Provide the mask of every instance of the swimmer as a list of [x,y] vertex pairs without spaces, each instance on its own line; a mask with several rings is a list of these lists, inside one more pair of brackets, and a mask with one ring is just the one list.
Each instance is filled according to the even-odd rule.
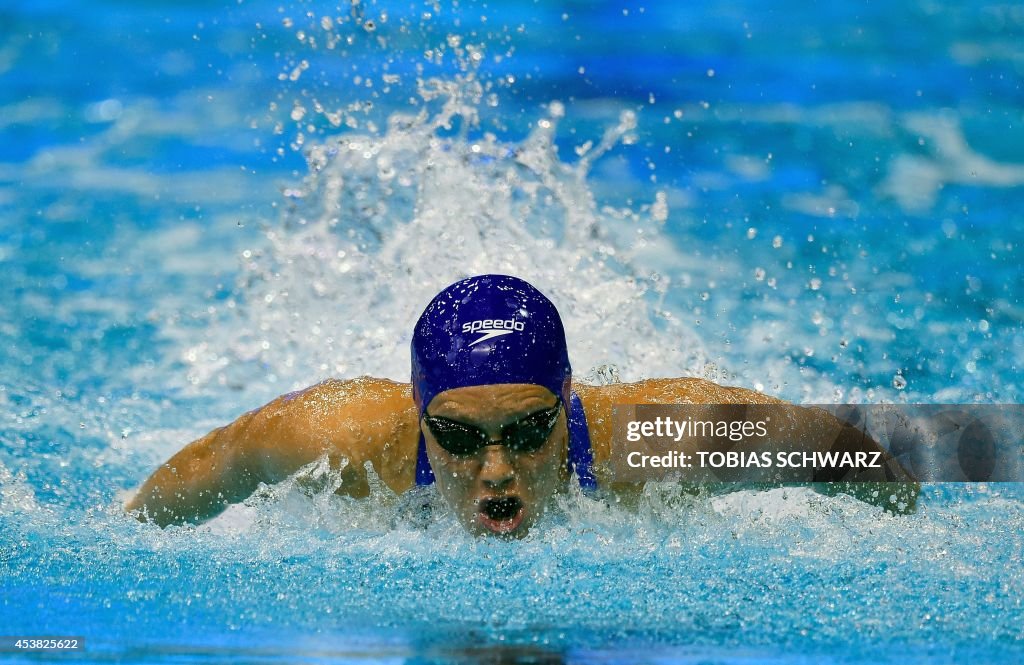
[[[756,392],[694,378],[660,379],[596,386],[573,382],[562,322],[553,304],[529,283],[508,275],[482,275],[459,281],[436,295],[419,318],[413,334],[411,384],[366,377],[349,380],[332,380],[280,397],[191,443],[155,471],[125,507],[140,519],[166,524],[203,521],[249,496],[261,483],[274,484],[326,455],[333,469],[340,469],[340,492],[357,497],[368,496],[367,464],[395,494],[436,482],[441,497],[470,533],[518,537],[528,533],[555,495],[575,479],[584,490],[605,489],[613,493],[636,492],[636,484],[616,482],[608,463],[617,442],[612,431],[612,407],[617,404],[782,405],[781,401]],[[851,427],[852,435],[843,440],[844,450],[882,452],[884,468],[863,470],[854,483],[817,483],[815,488],[828,493],[843,491],[896,512],[913,510],[919,486],[878,444]],[[793,407],[796,434],[814,432],[838,423],[822,410]]]

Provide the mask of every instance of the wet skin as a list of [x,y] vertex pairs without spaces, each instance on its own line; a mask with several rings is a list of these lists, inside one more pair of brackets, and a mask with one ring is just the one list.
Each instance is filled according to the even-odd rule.
[[554,407],[559,401],[547,388],[529,384],[506,384],[468,387],[449,390],[437,395],[428,406],[427,413],[475,427],[485,432],[493,443],[470,455],[453,455],[438,444],[429,426],[421,421],[428,456],[441,494],[462,525],[471,533],[516,537],[524,536],[540,516],[561,481],[562,453],[566,448],[568,435],[564,408],[560,411],[555,426],[544,445],[535,452],[515,452],[501,442],[502,428],[536,412]]
[[[343,480],[339,493],[361,498],[371,494],[365,469],[370,466],[389,489],[399,495],[414,487],[418,443],[423,422],[413,401],[411,385],[369,377],[329,381],[281,397],[190,443],[155,470],[125,507],[140,518],[162,525],[205,520],[251,495],[261,483],[276,483],[326,455]],[[568,437],[564,408],[545,444],[532,453],[510,451],[505,445],[488,445],[472,455],[457,457],[442,449],[426,426],[424,436],[439,490],[461,523],[472,533],[519,537],[533,526],[558,488],[568,480],[565,465]],[[612,412],[616,404],[721,404],[782,405],[781,400],[740,388],[728,387],[693,378],[670,378],[601,386],[573,385],[586,411],[597,483],[619,497],[629,497],[642,487],[617,482],[608,465],[615,441]],[[541,385],[503,384],[454,389],[435,396],[426,413],[478,427],[492,440],[500,439],[503,427],[556,404],[556,396]],[[814,488],[828,494],[843,492],[895,512],[913,512],[920,486],[893,459],[891,473],[873,470],[855,483],[818,483]],[[792,407],[794,445],[806,433],[813,445],[813,434],[834,426],[834,419],[821,410]],[[851,428],[849,450],[880,450],[877,443]],[[732,490],[744,487],[740,483],[730,483]],[[886,482],[890,475],[900,482]]]

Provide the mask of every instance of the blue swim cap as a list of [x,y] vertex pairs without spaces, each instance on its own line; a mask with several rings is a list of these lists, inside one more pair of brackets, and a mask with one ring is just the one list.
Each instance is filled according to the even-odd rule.
[[504,275],[480,275],[456,282],[439,293],[426,308],[416,324],[412,340],[412,378],[413,396],[421,416],[436,395],[450,389],[468,386],[515,383],[536,384],[548,388],[568,409],[571,372],[562,322],[554,305],[532,285],[518,278]]

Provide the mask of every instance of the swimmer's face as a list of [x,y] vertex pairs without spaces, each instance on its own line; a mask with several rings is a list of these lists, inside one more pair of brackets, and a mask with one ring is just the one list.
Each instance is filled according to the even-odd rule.
[[560,470],[567,439],[566,415],[563,408],[559,410],[553,428],[536,450],[514,450],[501,441],[504,432],[521,431],[521,425],[544,422],[544,412],[558,406],[559,400],[546,388],[531,384],[503,384],[458,388],[439,393],[429,404],[425,414],[481,430],[492,443],[468,454],[455,454],[441,446],[426,419],[420,420],[428,455],[440,492],[465,528],[472,533],[516,537],[523,536],[543,512],[560,481]]

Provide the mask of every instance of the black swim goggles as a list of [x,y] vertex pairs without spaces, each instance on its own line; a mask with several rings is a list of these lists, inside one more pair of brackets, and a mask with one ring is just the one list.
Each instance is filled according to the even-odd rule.
[[493,440],[482,430],[477,427],[442,417],[424,415],[423,419],[439,445],[453,456],[472,456],[488,445],[505,444],[512,452],[525,453],[535,452],[544,446],[554,429],[562,405],[559,401],[554,407],[534,412],[517,421],[504,426],[501,431],[501,439]]

